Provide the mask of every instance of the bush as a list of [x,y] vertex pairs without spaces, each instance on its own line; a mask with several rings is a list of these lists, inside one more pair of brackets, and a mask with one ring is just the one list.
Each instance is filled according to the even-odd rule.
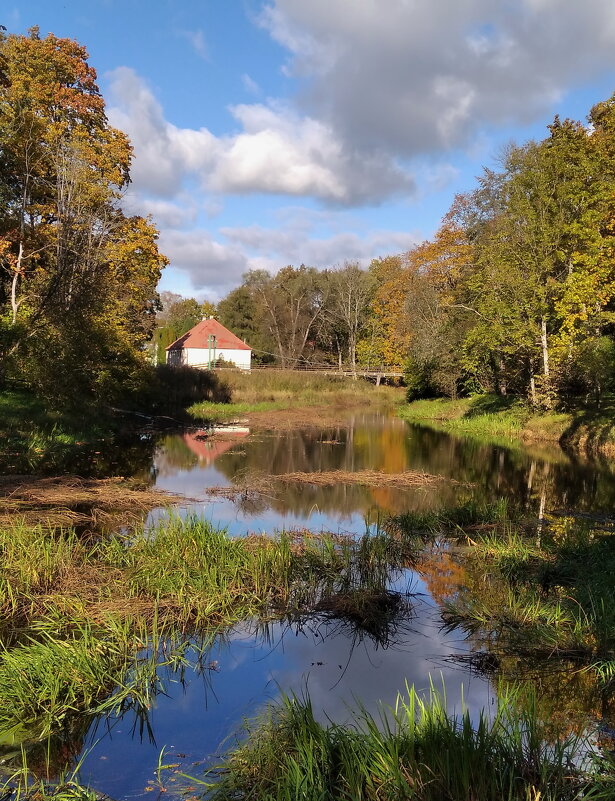
[[432,398],[439,394],[435,388],[432,381],[433,366],[431,362],[424,361],[420,361],[411,356],[407,360],[404,370],[404,379],[406,386],[406,400],[410,402],[421,399]]
[[586,340],[576,347],[564,372],[560,389],[564,389],[564,394],[580,396],[586,395],[587,400],[599,401],[604,393],[613,391],[615,387],[615,343],[611,337],[604,336]]

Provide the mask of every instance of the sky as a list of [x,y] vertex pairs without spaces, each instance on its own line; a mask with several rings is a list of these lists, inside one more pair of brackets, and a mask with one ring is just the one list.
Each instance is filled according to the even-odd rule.
[[24,33],[33,25],[86,45],[106,103],[110,123],[128,133],[134,146],[131,186],[122,200],[128,213],[151,214],[160,231],[160,248],[170,260],[159,288],[216,302],[238,284],[246,270],[263,268],[273,272],[288,264],[325,268],[402,252],[433,235],[456,194],[471,190],[484,165],[494,167],[507,143],[543,138],[555,114],[584,121],[591,106],[615,91],[615,2],[609,0],[203,0],[3,0],[0,21],[13,33]]

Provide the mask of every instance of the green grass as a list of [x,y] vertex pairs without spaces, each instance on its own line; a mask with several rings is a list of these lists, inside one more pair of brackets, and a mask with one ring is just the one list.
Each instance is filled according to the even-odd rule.
[[398,413],[403,419],[442,431],[476,438],[502,441],[520,439],[554,442],[590,452],[615,449],[615,404],[611,398],[604,399],[600,408],[574,408],[569,410],[538,414],[534,413],[527,404],[512,396],[504,397],[488,394],[455,400],[441,399],[415,401],[401,408]]
[[591,764],[586,749],[591,747],[589,741],[574,735],[546,743],[543,726],[530,704],[520,713],[513,696],[503,697],[494,713],[483,712],[473,721],[468,711],[449,715],[444,696],[433,691],[428,702],[410,688],[405,696],[399,696],[394,710],[383,708],[380,716],[374,717],[359,708],[348,725],[323,725],[317,722],[309,699],[288,698],[270,711],[268,716],[249,730],[249,740],[229,755],[228,762],[220,767],[222,778],[211,785],[213,801],[290,801],[295,798],[316,801],[402,801],[573,801],[582,799],[602,801],[613,799],[615,780],[609,759]]
[[188,411],[194,418],[215,421],[224,421],[254,412],[272,412],[297,408],[322,405],[346,407],[370,404],[392,404],[401,402],[402,394],[400,389],[386,386],[376,387],[363,380],[354,381],[350,378],[286,370],[255,370],[250,373],[231,371],[221,374],[231,393],[231,403],[196,403]]
[[0,396],[0,466],[10,472],[29,472],[44,463],[52,464],[63,460],[67,454],[74,450],[76,445],[99,440],[104,434],[104,421],[86,412],[59,412],[48,409],[41,399],[26,391],[1,391]]
[[482,436],[489,435],[499,437],[515,437],[521,434],[530,415],[526,407],[520,402],[514,399],[500,398],[496,396],[486,395],[456,400],[435,399],[415,401],[402,408],[398,414],[410,422],[428,423],[441,430],[467,435]]
[[188,411],[190,415],[196,419],[217,422],[225,422],[230,420],[239,419],[250,413],[282,410],[289,407],[284,401],[263,401],[253,403],[242,402],[236,403],[224,403],[202,402],[191,406]]
[[[86,543],[72,530],[51,532],[22,524],[0,530],[0,609],[2,616],[0,644],[0,745],[36,740],[58,731],[72,714],[91,714],[132,703],[145,709],[157,684],[157,666],[181,655],[185,638],[196,631],[213,632],[254,616],[264,620],[321,614],[343,620],[365,636],[383,639],[404,609],[387,589],[391,572],[409,563],[416,554],[415,542],[373,533],[357,540],[331,535],[288,535],[235,538],[199,519],[170,518],[127,539],[112,537]],[[175,648],[160,650],[160,641],[179,638]]]
[[450,627],[460,626],[488,641],[500,652],[552,658],[574,659],[588,667],[597,666],[598,673],[612,682],[610,666],[615,666],[615,597],[613,591],[613,576],[615,572],[615,535],[570,518],[552,518],[538,536],[519,533],[511,527],[505,535],[489,536],[479,539],[468,558],[469,583],[449,605],[444,613]]

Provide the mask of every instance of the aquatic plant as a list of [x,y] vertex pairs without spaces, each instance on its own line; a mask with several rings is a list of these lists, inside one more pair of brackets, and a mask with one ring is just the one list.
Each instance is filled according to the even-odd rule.
[[383,534],[368,534],[356,541],[344,536],[282,533],[275,537],[255,536],[236,538],[200,519],[169,516],[152,528],[128,536],[85,541],[73,530],[54,531],[22,525],[0,530],[0,609],[4,615],[4,644],[0,646],[0,744],[41,738],[60,728],[67,716],[79,711],[91,714],[130,705],[146,708],[159,687],[158,670],[172,661],[178,667],[196,632],[217,633],[220,629],[252,617],[270,619],[320,615],[337,616],[368,635],[385,641],[387,630],[407,609],[387,593],[391,573],[413,559],[412,546]]
[[497,801],[571,801],[583,799],[606,801],[613,798],[615,783],[612,760],[593,752],[590,757],[588,739],[575,735],[547,743],[542,724],[532,706],[518,712],[512,693],[502,698],[493,714],[482,711],[474,721],[467,709],[458,714],[447,712],[445,696],[432,689],[427,701],[412,688],[398,697],[395,708],[382,707],[377,717],[359,707],[347,725],[318,723],[309,698],[287,697],[248,729],[249,738],[228,756],[228,761],[210,776],[211,798],[218,801],[313,799],[379,801]]
[[615,658],[615,601],[612,576],[615,569],[615,537],[612,532],[593,528],[588,521],[550,517],[532,534],[508,530],[502,535],[487,535],[478,539],[468,555],[466,566],[473,578],[444,608],[444,617],[448,628],[460,627],[489,641],[492,647],[501,651],[580,660],[587,665],[596,665],[597,674],[610,683],[612,679],[609,665]]

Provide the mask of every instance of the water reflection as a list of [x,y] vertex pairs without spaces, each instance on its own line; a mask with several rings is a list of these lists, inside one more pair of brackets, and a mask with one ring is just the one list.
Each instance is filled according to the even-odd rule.
[[[139,738],[140,723],[133,712],[92,728],[83,744],[87,752],[81,778],[115,797],[140,797],[154,773],[162,745],[168,749],[166,761],[179,762],[184,773],[193,774],[217,759],[232,742],[227,739],[238,732],[243,719],[258,714],[267,702],[278,699],[281,693],[309,693],[320,721],[349,719],[349,709],[359,701],[371,712],[376,712],[380,700],[393,705],[398,692],[409,683],[428,694],[430,673],[437,684],[445,680],[450,707],[460,707],[462,698],[475,711],[488,706],[492,695],[487,681],[461,670],[447,659],[451,653],[467,653],[468,645],[456,635],[442,634],[437,613],[419,578],[414,579],[411,621],[399,617],[386,638],[367,635],[345,621],[341,622],[322,614],[298,621],[279,621],[263,625],[248,622],[217,638],[203,661],[215,667],[201,672],[185,672],[181,677],[170,674],[163,681],[165,692],[154,697],[148,716],[148,727]],[[407,587],[408,576],[402,576],[397,587]]]
[[[455,437],[408,424],[396,418],[373,414],[356,416],[349,426],[314,430],[261,432],[247,436],[247,431],[230,431],[210,439],[203,433],[167,436],[159,444],[154,459],[158,487],[200,499],[197,511],[228,525],[234,533],[297,526],[343,530],[364,530],[366,518],[371,523],[385,515],[409,511],[422,511],[474,499],[483,500],[505,497],[532,510],[574,509],[578,511],[610,512],[615,500],[615,477],[612,463],[605,460],[591,462],[546,445],[531,448],[487,444]],[[394,473],[415,470],[446,477],[462,484],[442,482],[434,487],[397,488],[350,485],[322,486],[274,483],[265,493],[239,494],[235,505],[231,499],[207,498],[208,487],[239,485],[249,487],[249,475],[276,476],[291,472],[356,471],[366,469]]]
[[[55,765],[74,760],[77,754],[85,754],[81,779],[115,798],[142,797],[155,772],[161,747],[191,775],[217,758],[246,716],[251,717],[282,692],[308,692],[320,718],[342,722],[349,717],[348,707],[358,700],[372,713],[380,701],[391,704],[408,683],[428,693],[431,676],[438,685],[444,679],[449,706],[459,708],[462,699],[475,712],[493,702],[487,662],[481,676],[468,668],[486,644],[441,629],[440,606],[467,582],[463,567],[447,549],[426,553],[408,594],[407,571],[375,600],[369,625],[331,606],[314,613],[258,626],[249,622],[217,637],[205,653],[196,646],[187,657],[194,667],[167,671],[160,677],[165,691],[152,696],[150,709],[130,707],[121,715],[92,722],[81,716],[69,722],[61,740],[55,741]],[[132,471],[155,482],[158,488],[186,495],[185,514],[201,514],[237,535],[294,527],[362,534],[367,525],[391,513],[423,511],[473,499],[490,501],[504,496],[533,510],[566,508],[595,513],[610,513],[615,499],[615,480],[610,462],[586,462],[555,448],[483,444],[423,429],[383,415],[358,415],[346,426],[304,431],[265,432],[227,431],[212,438],[204,431],[147,439]],[[364,469],[393,473],[416,470],[451,478],[462,484],[442,482],[434,486],[404,489],[281,484],[246,503],[208,496],[208,487],[232,486],[251,473],[270,475],[298,472]],[[497,663],[498,674],[512,680],[524,675],[538,686],[541,697],[562,708],[561,720],[582,720],[608,712],[605,700],[578,670],[536,675],[521,674],[521,665],[512,658]]]

